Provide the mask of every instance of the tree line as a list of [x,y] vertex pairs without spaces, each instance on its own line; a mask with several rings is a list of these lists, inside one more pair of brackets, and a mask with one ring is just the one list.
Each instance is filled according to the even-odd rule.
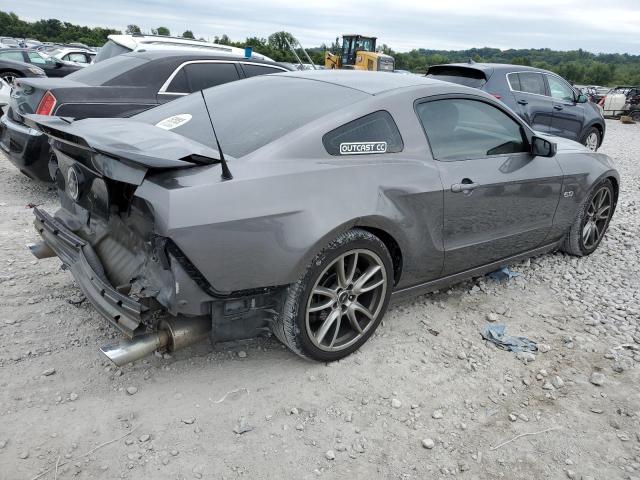
[[[557,51],[549,49],[516,49],[502,50],[488,47],[454,51],[427,49],[415,49],[409,52],[396,52],[383,43],[378,49],[394,57],[396,68],[423,74],[429,66],[438,64],[469,61],[493,63],[506,63],[531,66],[550,70],[575,83],[593,85],[640,84],[640,55],[618,54],[594,54],[581,49],[573,51]],[[24,21],[12,12],[0,11],[0,36],[9,36],[19,38],[32,38],[42,41],[66,43],[79,42],[92,46],[103,46],[109,34],[122,34],[120,30],[109,28],[81,26],[55,19],[44,19],[33,22]],[[289,32],[276,32],[266,38],[250,37],[242,41],[232,41],[225,33],[208,39],[217,43],[243,48],[248,47],[277,61],[297,62],[296,56],[290,51],[287,42],[295,46],[295,37]],[[307,48],[307,52],[314,63],[323,65],[325,51],[339,52],[339,39],[327,45],[323,44],[317,47]],[[132,24],[127,26],[125,34],[148,33],[159,35],[172,35],[168,27],[160,26],[145,33],[138,25]],[[190,30],[185,30],[180,36],[193,39],[195,34]],[[307,61],[301,49],[297,54],[303,62]]]

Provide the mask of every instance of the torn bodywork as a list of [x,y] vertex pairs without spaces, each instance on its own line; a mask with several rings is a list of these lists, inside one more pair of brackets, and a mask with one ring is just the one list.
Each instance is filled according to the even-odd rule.
[[134,193],[148,173],[177,168],[188,168],[203,163],[192,163],[191,158],[207,158],[215,165],[216,152],[204,149],[201,145],[191,149],[188,141],[176,142],[172,133],[153,127],[147,140],[158,148],[153,159],[134,152],[138,148],[128,144],[121,134],[116,148],[88,135],[80,137],[76,128],[70,133],[69,122],[59,119],[39,120],[36,124],[49,135],[54,155],[49,167],[57,185],[62,208],[53,216],[40,208],[34,208],[35,226],[43,241],[28,247],[37,258],[58,257],[71,272],[82,290],[97,310],[129,339],[121,344],[104,346],[101,351],[118,366],[133,361],[157,350],[175,351],[208,337],[215,342],[255,336],[266,330],[277,299],[277,289],[255,290],[244,292],[217,292],[170,237],[157,234],[153,207]]

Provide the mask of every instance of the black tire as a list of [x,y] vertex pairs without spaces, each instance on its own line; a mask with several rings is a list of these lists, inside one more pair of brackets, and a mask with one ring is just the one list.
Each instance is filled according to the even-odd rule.
[[638,122],[640,122],[640,110],[635,110],[629,113],[633,121]]
[[[561,250],[568,254],[581,257],[591,254],[596,250],[605,234],[608,227],[615,208],[615,193],[613,185],[610,180],[606,179],[594,186],[585,199],[579,209],[576,218],[567,235]],[[589,220],[589,209],[594,199],[603,189],[608,191],[610,202],[610,207],[607,213],[608,216],[602,225],[599,237],[593,244],[585,244],[584,236],[584,232],[586,225]]]
[[24,76],[20,73],[15,71],[7,70],[3,70],[5,71],[0,71],[0,78],[1,78],[11,85],[13,81],[14,78],[20,78]]
[[[602,141],[602,137],[601,133],[599,129],[595,127],[590,127],[585,134],[582,139],[581,143],[592,150],[592,151],[596,151],[600,146]],[[593,140],[595,138],[595,149],[589,145],[594,145]]]
[[[291,350],[302,357],[325,362],[336,361],[349,355],[362,346],[372,335],[381,321],[387,309],[393,285],[393,264],[387,248],[381,240],[369,232],[361,229],[353,229],[340,235],[319,253],[315,256],[297,282],[289,286],[285,294],[282,310],[272,324],[272,329],[276,337]],[[380,292],[376,302],[377,315],[367,322],[364,332],[358,333],[352,328],[354,335],[358,335],[351,344],[345,343],[345,347],[339,350],[329,351],[319,348],[311,337],[314,332],[309,333],[307,306],[311,307],[312,293],[316,285],[339,258],[346,258],[354,252],[362,252],[358,258],[363,258],[370,254],[378,260],[381,267],[382,280],[377,280],[385,285],[384,292]],[[350,278],[355,279],[355,272],[358,267],[356,259],[353,269],[354,275]],[[350,319],[343,328],[350,329]],[[340,320],[344,317],[347,313],[341,313]],[[337,326],[335,332],[337,337],[339,328]],[[356,303],[360,299],[356,296]],[[335,303],[332,308],[336,310]]]

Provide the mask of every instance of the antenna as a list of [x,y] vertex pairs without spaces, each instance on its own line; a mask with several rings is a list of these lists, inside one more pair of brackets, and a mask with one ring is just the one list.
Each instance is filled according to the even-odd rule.
[[233,179],[233,177],[228,166],[217,135],[213,123],[213,119],[205,99],[203,91],[200,91],[203,99],[204,104],[208,114],[214,135],[216,142],[217,148],[220,155],[220,160],[222,171],[221,178],[224,180],[229,180]]

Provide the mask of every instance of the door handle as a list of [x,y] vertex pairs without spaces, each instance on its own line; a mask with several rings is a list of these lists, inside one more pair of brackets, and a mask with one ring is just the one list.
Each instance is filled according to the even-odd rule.
[[564,107],[561,105],[554,105],[554,109],[559,111],[563,110]]
[[462,183],[458,183],[451,185],[451,191],[454,193],[459,193],[463,192],[466,193],[471,191],[479,187],[479,184],[472,182],[466,183],[463,181]]
[[528,101],[524,100],[525,99],[521,99],[517,101],[517,103],[524,106],[524,105],[528,105]]

